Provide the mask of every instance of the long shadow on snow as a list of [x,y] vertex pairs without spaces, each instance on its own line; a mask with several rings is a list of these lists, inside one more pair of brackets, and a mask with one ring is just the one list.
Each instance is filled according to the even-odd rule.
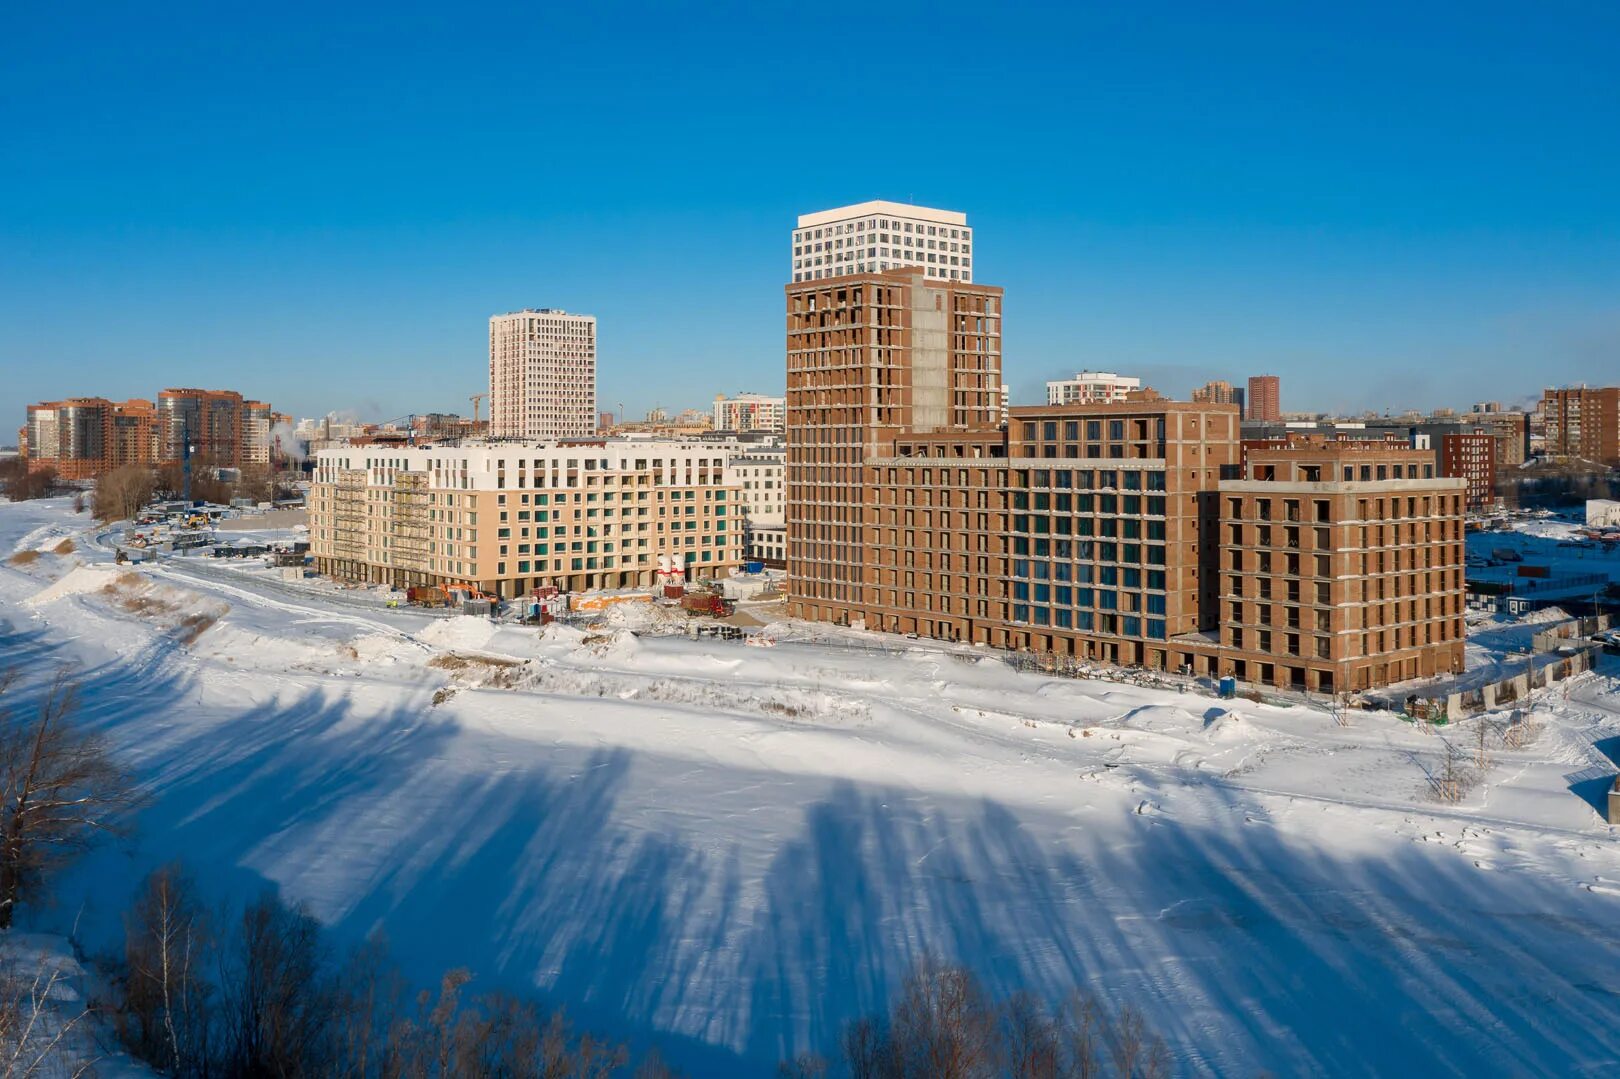
[[[638,769],[670,766],[653,753],[559,747],[515,763],[418,698],[385,712],[366,711],[342,693],[313,688],[282,702],[170,725],[164,709],[205,708],[158,664],[100,671],[96,721],[130,750],[159,793],[134,857],[103,853],[77,879],[109,933],[133,883],[151,864],[183,855],[216,894],[239,898],[273,878],[294,898],[311,897],[342,943],[383,927],[410,976],[425,983],[453,964],[514,988],[542,987],[591,1026],[687,1039],[671,1055],[700,1074],[757,1074],[791,1051],[832,1048],[842,1022],[882,1006],[923,952],[971,965],[998,994],[1026,987],[1053,999],[1079,984],[1142,1007],[1170,1040],[1184,1069],[1233,1074],[1259,1069],[1368,1075],[1396,1070],[1555,1072],[1613,1059],[1620,1048],[1620,997],[1597,991],[1620,956],[1620,913],[1613,902],[1563,884],[1490,871],[1450,848],[1427,849],[1385,832],[1357,839],[1370,855],[1336,855],[1255,819],[1228,789],[1204,783],[1198,820],[1095,809],[1085,815],[837,781],[820,788],[760,879],[747,879],[723,837],[637,831],[615,817],[616,804]],[[444,768],[446,758],[490,754],[487,768]],[[1161,793],[1174,814],[1179,792],[1169,783]],[[511,708],[546,706],[514,694]]]

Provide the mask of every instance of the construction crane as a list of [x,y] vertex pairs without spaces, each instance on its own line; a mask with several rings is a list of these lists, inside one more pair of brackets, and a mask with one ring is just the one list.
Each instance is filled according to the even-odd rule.
[[473,419],[475,426],[479,420],[479,411],[481,402],[489,395],[481,393],[471,395],[469,399],[472,403],[474,412]]

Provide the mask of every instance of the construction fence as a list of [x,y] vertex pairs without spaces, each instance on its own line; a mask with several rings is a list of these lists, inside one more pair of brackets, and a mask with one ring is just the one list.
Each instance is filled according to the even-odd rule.
[[1428,699],[1432,708],[1443,704],[1445,717],[1449,720],[1459,720],[1498,708],[1523,699],[1535,691],[1551,687],[1572,677],[1593,670],[1600,647],[1589,645],[1567,655],[1542,654],[1533,657],[1524,671],[1492,683]]

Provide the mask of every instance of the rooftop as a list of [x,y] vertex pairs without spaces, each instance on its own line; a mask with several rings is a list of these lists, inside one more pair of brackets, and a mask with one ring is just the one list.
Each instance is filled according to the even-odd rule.
[[967,215],[963,213],[879,200],[875,200],[798,216],[797,227],[804,228],[877,214],[889,214],[894,216],[925,220],[950,225],[963,226],[967,224]]

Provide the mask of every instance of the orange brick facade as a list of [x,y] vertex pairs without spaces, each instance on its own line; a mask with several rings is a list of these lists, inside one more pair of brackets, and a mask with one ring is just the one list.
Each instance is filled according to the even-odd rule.
[[232,467],[269,463],[269,431],[273,422],[270,406],[261,402],[245,401],[236,392],[169,388],[161,392],[156,403],[138,398],[118,403],[100,397],[83,397],[29,405],[21,439],[31,469],[53,468],[61,478],[72,481],[89,481],[109,470],[128,464],[151,464],[179,460],[187,433],[198,463]]
[[1433,455],[1385,444],[1255,448],[1244,472],[1236,405],[1161,401],[1011,408],[1004,428],[999,416],[1001,290],[932,280],[914,271],[889,271],[787,286],[787,446],[789,611],[793,616],[940,639],[1205,674],[1236,674],[1247,681],[1325,691],[1363,688],[1451,669],[1461,658],[1463,482],[1436,477]]

